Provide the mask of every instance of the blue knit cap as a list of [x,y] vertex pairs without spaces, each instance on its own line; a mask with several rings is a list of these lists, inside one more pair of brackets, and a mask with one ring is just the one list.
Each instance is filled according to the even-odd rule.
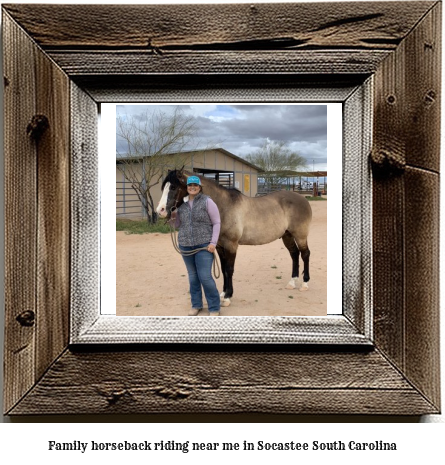
[[187,185],[192,184],[202,185],[200,179],[196,176],[189,176],[187,180]]

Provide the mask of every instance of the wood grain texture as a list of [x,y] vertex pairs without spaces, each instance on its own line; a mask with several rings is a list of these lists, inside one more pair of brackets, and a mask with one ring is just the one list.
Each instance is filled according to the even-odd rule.
[[244,74],[268,73],[369,74],[374,72],[385,54],[395,49],[415,26],[419,18],[426,14],[434,2],[410,2],[409,6],[399,2],[369,3],[323,4],[323,19],[320,21],[320,7],[316,4],[305,3],[300,4],[212,5],[203,6],[199,5],[34,5],[5,5],[5,9],[22,25],[45,51],[71,76],[81,75],[190,74]]
[[[52,362],[64,349],[68,343],[69,299],[69,178],[69,109],[68,78],[29,38],[8,16],[4,15],[6,41],[14,45],[5,56],[5,74],[7,83],[5,97],[9,120],[5,128],[6,178],[6,205],[7,255],[12,261],[6,268],[7,284],[5,292],[9,306],[6,311],[8,332],[6,346],[10,348],[6,384],[13,392],[5,394],[5,409],[8,409],[26,393]],[[47,120],[48,127],[40,128],[32,125],[36,115]],[[27,320],[21,323],[15,318],[24,312],[32,312],[32,324]]]
[[405,370],[409,380],[421,391],[437,405],[440,405],[440,356],[439,345],[431,342],[438,340],[440,327],[439,315],[440,311],[439,302],[440,293],[439,288],[439,217],[439,178],[438,174],[415,168],[407,167],[405,175],[405,222],[406,226],[405,241],[406,254],[405,273],[406,315],[405,320]]
[[[5,176],[5,359],[5,372],[4,407],[5,411],[12,408],[35,383],[35,346],[36,328],[35,324],[36,302],[36,256],[37,252],[36,237],[37,212],[36,179],[37,168],[36,147],[32,140],[27,136],[26,128],[35,112],[35,71],[33,65],[35,47],[25,33],[5,14],[3,20],[3,40],[6,45],[3,56],[4,72],[4,94],[5,116],[4,136]],[[16,318],[25,313],[29,317],[20,323]],[[27,69],[28,73],[23,73],[23,69]]]
[[440,164],[440,146],[439,142],[440,134],[441,100],[441,69],[442,3],[438,3],[407,38],[404,45],[408,59],[406,63],[406,92],[404,96],[406,107],[405,121],[407,122],[406,147],[406,162],[411,165],[439,172]]
[[[104,103],[127,102],[131,103],[160,102],[168,103],[175,102],[181,103],[198,102],[247,102],[263,101],[267,102],[288,101],[301,101],[306,102],[319,101],[321,95],[328,101],[343,102],[348,96],[353,88],[363,84],[363,75],[350,74],[340,75],[296,74],[268,74],[266,68],[264,73],[256,75],[244,74],[185,74],[180,76],[176,75],[150,75],[149,79],[144,75],[114,75],[102,74],[73,76],[73,81],[94,99],[99,102]],[[328,91],[330,95],[325,95],[324,90]],[[301,94],[308,94],[305,99]],[[334,90],[338,94],[333,96]]]
[[400,369],[404,369],[404,332],[405,318],[404,309],[405,305],[404,292],[404,233],[403,198],[404,184],[402,179],[374,179],[373,184],[373,300],[374,342]]
[[373,79],[369,78],[363,85],[358,87],[343,103],[343,158],[342,162],[343,176],[342,182],[343,252],[342,272],[343,280],[343,315],[358,329],[359,333],[367,335],[372,341],[372,209],[372,186],[367,156],[371,150],[372,144],[372,127]]
[[198,350],[134,352],[106,352],[84,353],[66,352],[54,365],[22,403],[11,412],[16,415],[38,413],[54,414],[61,413],[225,413],[347,413],[362,413],[409,414],[433,412],[434,408],[418,394],[391,365],[377,352],[336,351],[306,352],[237,351],[232,353],[213,348],[206,347]]
[[[411,414],[436,413],[440,410],[438,356],[438,217],[440,82],[440,2],[395,2],[296,4],[145,6],[123,5],[4,5],[6,209],[6,282],[5,412],[12,415],[63,413],[355,413]],[[244,89],[278,89],[290,93],[295,86],[342,87],[364,82],[368,73],[374,74],[372,159],[383,163],[374,165],[373,194],[373,325],[374,350],[325,346],[300,350],[294,346],[281,350],[262,345],[246,350],[238,346],[146,346],[140,351],[119,346],[67,346],[66,290],[69,261],[67,223],[67,146],[80,157],[88,156],[69,140],[74,102],[89,109],[94,105],[86,93],[101,102],[131,94],[134,101],[155,94],[162,101],[174,101],[208,88],[209,101],[218,101],[219,88],[232,88],[242,102]],[[42,112],[50,124],[37,139],[26,134],[27,125],[38,112]],[[70,79],[78,86],[69,99]],[[363,329],[369,322],[356,318],[356,325]]]
[[401,175],[406,165],[406,99],[410,98],[406,94],[406,65],[408,58],[404,41],[396,51],[383,61],[375,76],[375,88],[372,160],[378,159],[387,164],[387,171],[374,169],[373,190],[373,230],[374,246],[373,269],[374,285],[374,333],[375,341],[379,348],[391,358],[402,370],[405,366],[405,330],[405,318],[404,233],[404,194],[405,184]]
[[394,49],[435,2],[411,1],[413,2],[325,3],[321,9],[318,3],[270,4],[254,4],[174,5],[46,5],[7,4],[3,6],[44,49],[57,48],[72,49],[78,47],[89,49],[132,48],[148,49],[159,53],[168,48],[225,48],[252,49],[269,48],[276,50],[289,47],[300,48],[331,48]]
[[440,135],[441,37],[441,6],[439,2],[425,18],[421,20],[415,29],[400,45],[397,49],[383,61],[376,74],[376,99],[374,156],[387,157],[392,165],[402,170],[405,163],[438,172],[440,157],[438,139]]
[[35,59],[36,73],[36,114],[46,116],[49,126],[35,141],[37,153],[37,209],[38,213],[37,234],[37,315],[36,374],[39,378],[56,357],[61,353],[68,343],[69,333],[70,275],[69,269],[70,255],[70,210],[69,206],[70,192],[70,123],[69,112],[70,106],[69,79],[41,50],[37,50]]
[[262,74],[266,68],[268,73],[293,74],[370,74],[375,72],[381,60],[391,52],[386,50],[375,50],[345,51],[327,50],[322,53],[314,51],[298,51],[285,49],[278,52],[265,50],[255,51],[166,51],[161,55],[148,51],[70,51],[66,52],[48,51],[49,56],[55,60],[62,69],[73,77],[85,75],[126,75],[133,76],[137,74],[161,75],[168,74],[200,74],[204,75],[221,73],[241,75],[246,74]]
[[[438,4],[399,48],[383,62],[376,75],[373,158],[386,160],[386,169],[375,169],[374,190],[374,313],[375,343],[431,401],[440,406],[438,345],[429,343],[437,338],[439,312],[438,293],[438,259],[439,195],[438,176],[440,157],[439,140],[440,98],[435,89],[440,85],[439,70],[440,36],[436,28],[440,26],[440,4]],[[420,244],[424,244],[424,250],[419,249]]]
[[70,202],[71,216],[71,260],[70,264],[71,282],[70,342],[76,332],[82,333],[93,324],[100,312],[100,245],[99,228],[100,224],[99,185],[98,128],[98,105],[83,91],[71,81],[70,87],[71,99],[70,125],[71,129],[71,168],[70,172],[71,194]]

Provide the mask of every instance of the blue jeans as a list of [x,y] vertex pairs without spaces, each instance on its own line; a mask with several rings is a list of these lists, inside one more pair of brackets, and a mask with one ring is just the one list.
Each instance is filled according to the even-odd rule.
[[[215,312],[220,310],[220,297],[214,280],[212,276],[212,271],[213,253],[204,250],[192,255],[186,256],[182,256],[184,260],[188,273],[190,288],[191,300],[192,308],[199,309],[203,307],[202,289],[203,288],[208,305],[209,312]],[[208,244],[202,244],[194,246],[178,246],[183,251],[189,251],[208,246]]]

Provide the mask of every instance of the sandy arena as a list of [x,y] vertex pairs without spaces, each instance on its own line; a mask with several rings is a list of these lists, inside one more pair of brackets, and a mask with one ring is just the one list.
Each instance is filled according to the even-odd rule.
[[[311,205],[313,212],[313,219],[308,241],[311,252],[309,290],[304,292],[284,289],[291,277],[292,262],[289,253],[280,239],[267,245],[255,246],[239,246],[233,280],[234,292],[230,307],[221,307],[221,316],[325,316],[327,311],[327,201],[312,201]],[[117,270],[116,307],[118,316],[185,316],[190,306],[187,272],[181,256],[174,250],[169,234],[161,234],[129,235],[123,232],[116,232],[116,266]],[[218,289],[222,293],[223,281],[222,275],[216,280]],[[204,298],[204,309],[199,315],[207,316],[208,312]],[[300,258],[300,276],[303,264]]]

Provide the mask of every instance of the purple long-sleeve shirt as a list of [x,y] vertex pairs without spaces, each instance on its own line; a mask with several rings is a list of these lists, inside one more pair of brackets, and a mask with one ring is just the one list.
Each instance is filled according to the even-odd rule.
[[[208,214],[213,226],[212,237],[210,243],[216,246],[219,237],[221,224],[220,216],[218,208],[214,201],[210,198],[208,198],[206,204]],[[181,223],[179,216],[177,214],[174,227],[179,228]],[[184,201],[189,203],[191,210],[193,207],[193,200],[185,198]]]

